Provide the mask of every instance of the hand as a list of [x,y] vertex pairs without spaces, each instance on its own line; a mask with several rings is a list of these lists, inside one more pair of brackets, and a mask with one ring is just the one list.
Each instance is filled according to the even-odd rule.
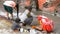
[[42,27],[38,26],[37,25],[36,29],[41,30],[42,30]]
[[14,7],[15,10],[18,10],[16,9],[18,8]]

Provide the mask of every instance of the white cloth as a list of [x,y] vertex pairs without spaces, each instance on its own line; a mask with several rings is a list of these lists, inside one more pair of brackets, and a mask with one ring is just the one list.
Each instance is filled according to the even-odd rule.
[[2,4],[4,5],[12,7],[15,7],[16,3],[13,1],[6,1]]
[[26,11],[21,15],[20,16],[21,22],[25,22],[23,21],[27,18],[27,14],[30,12],[28,10],[24,10]]

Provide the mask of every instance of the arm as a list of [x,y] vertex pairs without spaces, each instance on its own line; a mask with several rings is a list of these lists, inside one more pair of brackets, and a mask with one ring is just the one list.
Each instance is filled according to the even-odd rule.
[[38,30],[42,30],[42,27],[40,26],[32,26],[32,28]]

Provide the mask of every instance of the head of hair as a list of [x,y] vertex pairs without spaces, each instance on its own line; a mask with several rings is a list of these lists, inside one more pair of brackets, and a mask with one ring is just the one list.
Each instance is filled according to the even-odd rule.
[[21,21],[18,17],[15,21],[17,23],[19,23]]
[[31,6],[27,7],[24,8],[28,9],[31,13],[32,7]]

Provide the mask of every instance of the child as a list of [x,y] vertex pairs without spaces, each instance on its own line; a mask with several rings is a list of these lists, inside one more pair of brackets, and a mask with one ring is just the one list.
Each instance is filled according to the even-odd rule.
[[19,30],[21,27],[22,25],[23,27],[23,23],[19,21],[21,20],[18,20],[18,17],[15,21],[14,23],[13,21],[12,27],[11,27],[14,32],[19,32]]
[[32,7],[29,7],[25,9],[28,9],[29,13],[28,12],[27,17],[24,22],[24,23],[28,25],[32,25],[31,24],[33,20],[33,16],[31,11],[32,9]]
[[22,15],[20,15],[21,22],[24,22],[26,24],[31,24],[33,19],[32,15],[33,17],[33,13],[31,12],[32,8],[33,7],[29,7],[27,8],[26,9]]
[[40,30],[46,31],[49,32],[53,31],[54,26],[53,21],[48,18],[44,16],[39,15],[37,18],[39,22],[40,25],[38,26],[32,26],[32,27],[37,29]]
[[13,9],[16,5],[17,4],[13,1],[5,1],[3,4],[4,8],[6,11],[6,16],[9,20],[9,13],[11,16],[10,18],[13,19]]

